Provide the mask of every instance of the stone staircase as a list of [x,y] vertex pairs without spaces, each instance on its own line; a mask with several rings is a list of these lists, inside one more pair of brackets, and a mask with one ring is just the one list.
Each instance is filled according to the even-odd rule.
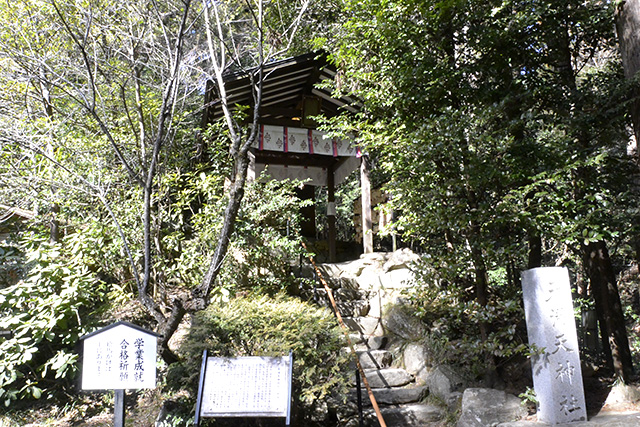
[[[388,427],[436,426],[442,425],[445,410],[439,406],[424,402],[428,390],[418,368],[408,369],[404,360],[394,357],[393,337],[388,336],[382,309],[389,303],[396,302],[402,289],[410,284],[411,273],[408,267],[413,255],[407,251],[398,251],[391,254],[368,254],[355,261],[336,264],[318,264],[322,275],[330,286],[343,320],[351,331],[350,337],[368,381]],[[353,372],[352,379],[354,390],[349,393],[347,404],[337,415],[343,426],[354,427],[359,425],[354,361],[352,365]],[[378,421],[363,383],[361,393],[364,410],[364,426],[379,426]],[[330,307],[326,292],[318,280],[315,287],[305,290],[303,296],[321,305]],[[302,269],[304,277],[315,278],[315,273],[309,265]],[[351,352],[347,346],[343,351]]]

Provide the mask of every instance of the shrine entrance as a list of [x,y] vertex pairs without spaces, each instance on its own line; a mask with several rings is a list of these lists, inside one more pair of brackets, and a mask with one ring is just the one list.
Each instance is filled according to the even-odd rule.
[[[259,135],[250,153],[249,179],[254,179],[263,173],[276,180],[293,179],[306,180],[306,186],[300,190],[300,198],[313,200],[314,187],[327,187],[327,224],[328,262],[336,262],[336,225],[335,188],[355,170],[360,169],[362,197],[362,208],[363,252],[373,252],[373,240],[371,218],[371,199],[367,163],[360,150],[349,141],[330,137],[318,129],[314,117],[320,115],[327,117],[357,112],[350,98],[333,98],[329,90],[316,87],[317,83],[335,78],[335,73],[321,54],[313,53],[270,63],[265,66],[262,101],[260,108]],[[229,105],[252,105],[253,100],[251,82],[246,73],[228,75],[224,81]],[[211,82],[207,87],[203,122],[207,124],[222,117],[222,110],[215,86]],[[304,213],[303,235],[315,236],[315,207]]]

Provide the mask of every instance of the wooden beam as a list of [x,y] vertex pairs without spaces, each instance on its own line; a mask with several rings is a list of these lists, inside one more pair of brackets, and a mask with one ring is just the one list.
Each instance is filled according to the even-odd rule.
[[275,118],[267,116],[262,116],[260,120],[261,124],[268,125],[301,128],[301,121],[297,120],[294,120],[286,118]]
[[361,166],[360,170],[361,182],[362,223],[363,241],[363,249],[364,253],[373,253],[373,240],[372,217],[371,192],[371,184],[369,174],[369,164],[367,156],[363,155],[361,159]]
[[260,110],[260,117],[270,116],[274,117],[281,116],[288,118],[297,117],[302,117],[302,109],[293,108],[271,107],[262,107]]
[[125,407],[126,391],[122,389],[117,389],[119,390],[114,390],[114,427],[125,427]]
[[332,167],[336,170],[340,164],[345,161],[348,157],[335,157],[315,154],[297,153],[287,153],[271,151],[263,151],[255,150],[254,152],[256,163],[279,165],[295,166],[320,167],[327,168]]

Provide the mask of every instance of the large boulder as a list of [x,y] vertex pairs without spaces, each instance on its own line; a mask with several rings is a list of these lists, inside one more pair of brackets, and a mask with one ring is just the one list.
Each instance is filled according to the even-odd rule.
[[609,407],[613,407],[621,405],[637,404],[640,400],[640,389],[636,386],[630,385],[626,385],[621,383],[613,386],[610,391],[605,402]]
[[444,401],[448,401],[449,397],[452,393],[459,392],[464,388],[465,382],[463,378],[451,368],[445,365],[440,365],[431,370],[426,379],[426,384],[430,393]]
[[387,255],[385,262],[382,268],[384,272],[386,272],[398,269],[411,269],[416,262],[420,259],[419,255],[415,254],[411,250],[407,248],[403,248],[391,253]]
[[403,365],[406,370],[413,375],[417,376],[421,376],[420,374],[426,370],[427,353],[424,345],[420,343],[408,343],[403,350]]
[[489,427],[496,426],[503,423],[517,420],[527,415],[526,408],[521,404],[521,400],[515,396],[500,390],[477,388],[469,388],[464,391],[462,398],[461,415],[455,427]]
[[396,304],[388,307],[383,316],[382,321],[385,332],[393,336],[399,337],[404,341],[417,341],[424,338],[427,331],[426,327],[407,306],[400,304]]

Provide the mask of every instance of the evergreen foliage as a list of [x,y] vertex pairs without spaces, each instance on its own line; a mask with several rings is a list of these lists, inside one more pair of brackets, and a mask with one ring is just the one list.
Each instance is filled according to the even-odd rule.
[[[108,288],[91,269],[94,265],[92,257],[96,253],[94,245],[99,244],[100,237],[92,239],[89,231],[85,234],[71,234],[58,243],[49,242],[48,237],[34,233],[25,233],[18,243],[24,277],[15,284],[0,289],[0,329],[13,333],[10,337],[0,340],[0,350],[3,356],[0,360],[0,399],[6,407],[14,400],[47,397],[60,397],[62,392],[72,386],[77,370],[78,354],[75,348],[79,337],[89,332],[100,318],[100,311],[107,302]],[[9,260],[8,256],[0,257],[0,265]]]
[[210,356],[225,357],[248,356],[283,356],[293,352],[294,361],[293,380],[296,420],[307,425],[312,425],[310,418],[314,409],[330,396],[344,392],[347,384],[346,369],[347,355],[339,349],[344,346],[344,340],[333,316],[327,311],[296,299],[279,294],[272,296],[250,293],[230,300],[227,304],[214,304],[194,318],[186,338],[180,350],[183,362],[171,366],[168,376],[168,384],[173,387],[186,388],[194,393],[197,389],[198,373],[203,351],[207,348]]
[[[341,2],[335,9],[335,24],[318,29],[317,45],[326,49],[337,70],[334,92],[359,100],[360,113],[327,121],[324,125],[333,132],[356,136],[388,178],[383,188],[390,194],[390,207],[397,214],[396,230],[426,254],[425,262],[431,281],[422,283],[427,289],[436,285],[445,293],[457,288],[476,300],[478,310],[503,309],[513,304],[518,292],[510,291],[506,300],[490,272],[503,270],[509,289],[519,288],[519,272],[530,266],[563,265],[599,284],[598,272],[583,262],[595,244],[615,246],[620,265],[629,264],[637,229],[636,164],[626,151],[629,135],[626,100],[629,89],[622,74],[613,27],[613,3],[568,1],[537,2],[456,0],[431,2],[370,0]],[[482,342],[487,342],[498,326],[491,316],[476,316],[472,321]],[[429,306],[437,294],[426,290],[422,304]],[[578,286],[586,298],[587,282],[579,282]],[[487,349],[486,358],[491,361],[493,352]],[[539,239],[540,253],[533,249]]]

